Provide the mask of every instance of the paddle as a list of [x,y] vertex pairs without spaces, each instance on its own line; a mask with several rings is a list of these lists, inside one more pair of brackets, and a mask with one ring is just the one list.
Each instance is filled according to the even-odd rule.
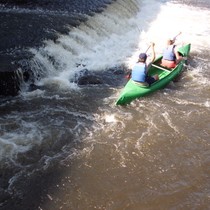
[[180,32],[175,36],[174,37],[172,40],[175,42],[176,38],[183,32]]
[[[129,80],[131,77],[131,71],[124,77]],[[149,49],[150,49],[151,45],[151,43],[146,50],[145,52],[146,54]]]
[[145,52],[146,54],[147,52],[151,46],[151,44],[150,44]]

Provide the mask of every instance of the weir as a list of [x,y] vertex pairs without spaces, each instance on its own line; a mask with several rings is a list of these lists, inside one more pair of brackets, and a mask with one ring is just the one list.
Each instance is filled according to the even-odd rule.
[[[85,16],[92,12],[96,12],[110,2],[110,0],[102,1],[96,1],[90,5],[88,1],[86,7],[82,6],[75,1],[57,1],[59,2],[54,1],[49,4],[42,1],[12,1],[6,1],[2,0],[0,6],[0,15],[1,23],[0,28],[1,32],[0,55],[0,94],[5,96],[10,95],[14,96],[18,94],[21,88],[22,78],[27,82],[30,75],[33,75],[33,67],[29,68],[31,57],[31,53],[29,52],[29,48],[36,48],[44,45],[43,40],[55,40],[58,38],[58,34],[63,34],[68,33],[70,27],[74,27],[80,24],[80,22],[87,20]],[[21,71],[22,73],[21,79],[19,76]]]
[[43,48],[35,49],[33,51],[35,61],[46,69],[45,73],[50,76],[51,81],[66,80],[66,83],[73,78],[79,71],[83,71],[84,68],[93,73],[93,72],[97,74],[117,66],[120,66],[125,63],[125,58],[132,53],[130,46],[131,45],[134,50],[136,49],[139,37],[139,30],[137,29],[137,25],[135,21],[135,17],[138,11],[139,1],[130,1],[129,3],[123,0],[119,0],[108,6],[104,12],[95,14],[94,16],[88,17],[88,20],[82,23],[77,27],[71,29],[67,35],[62,35],[54,42],[49,40],[44,43],[46,44]]

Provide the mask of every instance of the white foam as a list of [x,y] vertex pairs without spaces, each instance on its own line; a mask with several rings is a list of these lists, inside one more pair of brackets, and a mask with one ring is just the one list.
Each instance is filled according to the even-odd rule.
[[[144,24],[148,18],[149,23],[148,24],[148,30],[141,34],[140,45],[149,41],[154,41],[156,44],[155,48],[158,53],[161,54],[167,39],[173,33],[173,37],[181,31],[183,33],[177,37],[177,44],[188,43],[192,43],[192,51],[198,51],[202,50],[206,48],[210,45],[210,41],[208,37],[210,30],[210,26],[209,22],[210,16],[210,11],[201,9],[186,5],[176,4],[170,2],[159,4],[158,13],[157,10],[158,3],[154,1],[144,1],[145,7],[140,11],[137,22],[143,19]],[[151,14],[156,15],[155,19],[150,18]],[[136,57],[138,55],[133,55]],[[138,26],[141,27],[141,25]]]
[[[161,53],[169,34],[176,34],[181,31],[182,33],[177,40],[180,44],[188,42],[192,43],[192,51],[201,51],[210,45],[210,41],[208,37],[210,30],[210,23],[209,25],[210,13],[208,10],[204,10],[186,5],[176,4],[172,2],[166,2],[150,0],[148,1],[134,0],[130,1],[120,0],[108,6],[105,11],[92,17],[89,17],[88,21],[82,24],[78,27],[70,31],[68,35],[61,35],[59,39],[55,43],[51,41],[46,41],[46,47],[38,50],[32,50],[35,55],[35,60],[45,66],[47,73],[48,80],[43,80],[44,83],[50,83],[49,80],[56,81],[62,84],[57,87],[63,88],[68,87],[69,80],[74,77],[75,73],[83,69],[87,69],[90,71],[101,71],[126,63],[130,68],[136,61],[140,51],[145,51],[149,45],[151,41],[155,42],[157,54]],[[48,59],[53,58],[54,62]]]
[[104,116],[105,120],[105,122],[109,123],[113,123],[117,122],[117,120],[114,114],[110,114],[109,116],[108,114]]
[[[121,65],[136,47],[136,43],[138,42],[139,34],[139,30],[136,23],[136,17],[138,9],[138,1],[133,0],[129,2],[130,7],[126,7],[128,3],[124,0],[122,0],[114,3],[107,8],[105,12],[101,13],[89,18],[89,20],[78,27],[70,31],[68,35],[62,35],[55,43],[51,41],[46,41],[46,47],[31,51],[35,54],[35,60],[43,65],[47,71],[47,76],[54,81],[53,77],[60,78],[61,83],[66,81],[74,76],[76,72],[85,68],[91,71],[102,71],[117,65]],[[53,58],[55,62],[51,61],[49,57]]]

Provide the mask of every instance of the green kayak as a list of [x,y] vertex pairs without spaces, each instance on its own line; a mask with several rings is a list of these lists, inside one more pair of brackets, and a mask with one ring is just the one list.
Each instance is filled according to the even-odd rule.
[[[159,65],[158,64],[162,57],[163,56],[159,56],[154,62],[151,66],[149,70],[149,75],[153,75],[158,74],[159,76],[159,80],[149,86],[148,85],[144,83],[144,84],[137,83],[130,79],[125,86],[119,97],[116,102],[116,105],[124,105],[129,104],[129,103],[137,98],[139,98],[149,94],[164,87],[178,75],[181,71],[186,60],[182,60],[174,69],[168,69],[163,67]],[[180,54],[187,58],[188,54],[189,55],[191,44],[188,44],[178,49]]]

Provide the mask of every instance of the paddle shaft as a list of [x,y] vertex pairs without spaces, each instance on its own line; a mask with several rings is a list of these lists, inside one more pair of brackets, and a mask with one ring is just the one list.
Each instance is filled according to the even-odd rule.
[[175,41],[177,37],[182,33],[180,32],[175,36],[174,36],[173,40]]
[[151,46],[150,44],[149,46],[145,52],[146,54],[148,50],[149,50]]

